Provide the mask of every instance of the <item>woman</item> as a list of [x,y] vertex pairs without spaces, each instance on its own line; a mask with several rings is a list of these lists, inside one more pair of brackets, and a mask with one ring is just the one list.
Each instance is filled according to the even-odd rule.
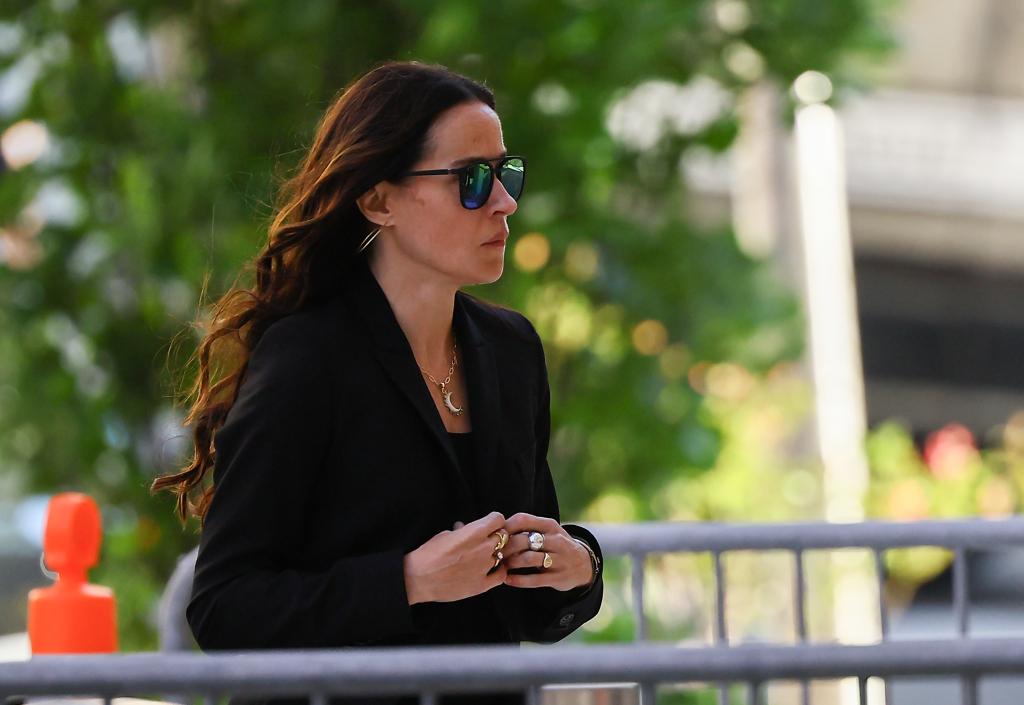
[[[195,454],[188,468],[153,483],[177,492],[179,517],[200,516],[202,532],[187,619],[202,650],[558,641],[598,613],[603,593],[600,547],[590,531],[560,522],[558,504],[546,456],[550,436],[549,390],[542,342],[525,316],[458,291],[464,285],[494,282],[502,274],[508,218],[515,212],[525,179],[525,159],[507,155],[491,91],[441,66],[388,61],[347,86],[328,109],[298,174],[287,183],[265,247],[255,261],[255,287],[230,291],[216,305],[211,328],[198,350],[199,372],[187,424],[194,424]],[[442,702],[523,702],[517,694],[443,698]],[[210,381],[216,357],[227,372],[216,384]],[[409,697],[335,702],[417,702]],[[194,507],[187,498],[196,487],[204,491]],[[213,487],[200,484],[211,467]]]

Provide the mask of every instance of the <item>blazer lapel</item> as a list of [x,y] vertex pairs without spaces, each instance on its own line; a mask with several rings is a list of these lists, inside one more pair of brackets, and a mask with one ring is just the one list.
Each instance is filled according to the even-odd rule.
[[[462,521],[469,522],[482,515],[470,486],[458,465],[457,457],[409,344],[384,293],[364,258],[359,257],[348,270],[347,293],[350,306],[362,320],[369,331],[374,353],[389,376],[415,409],[442,451],[442,470],[453,486],[457,512]],[[484,470],[493,466],[496,433],[498,380],[493,355],[475,323],[470,319],[461,301],[462,293],[457,291],[453,319],[453,325],[461,353],[460,358],[469,392],[469,400],[481,488],[481,495],[485,496]]]
[[485,339],[477,323],[470,314],[466,294],[457,290],[455,297],[453,324],[462,354],[460,360],[464,366],[463,371],[468,393],[475,452],[475,474],[481,513],[487,513],[497,508],[491,500],[494,493],[494,475],[498,470],[496,465],[498,440],[500,425],[500,382],[492,344]]
[[[454,324],[460,341],[465,340],[464,361],[474,435],[476,467],[482,510],[486,512],[497,510],[507,512],[512,510],[502,506],[500,469],[497,465],[499,434],[501,427],[501,401],[499,377],[492,343],[487,341],[469,312],[466,293],[457,292],[455,296]],[[511,636],[518,629],[508,622],[521,611],[516,590],[503,585],[485,593]]]

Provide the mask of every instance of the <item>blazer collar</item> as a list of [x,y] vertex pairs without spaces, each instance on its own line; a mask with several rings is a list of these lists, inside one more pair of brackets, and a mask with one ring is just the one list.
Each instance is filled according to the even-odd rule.
[[500,418],[500,397],[498,373],[492,345],[484,336],[467,302],[467,295],[458,290],[454,296],[453,325],[466,384],[475,451],[475,483],[481,490],[477,498],[458,463],[456,453],[427,386],[428,382],[420,370],[408,341],[396,318],[387,298],[371,270],[365,257],[357,257],[346,273],[346,294],[350,306],[367,327],[372,350],[391,379],[412,405],[442,451],[444,472],[455,488],[456,507],[461,520],[468,523],[496,507],[488,491],[495,484],[490,474],[497,471],[496,460]]

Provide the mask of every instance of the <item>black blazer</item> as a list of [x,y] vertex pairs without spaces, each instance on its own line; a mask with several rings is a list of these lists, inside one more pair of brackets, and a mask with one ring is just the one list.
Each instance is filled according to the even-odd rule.
[[[467,385],[476,460],[475,479],[467,481],[407,340],[365,259],[359,256],[346,272],[340,293],[327,302],[272,323],[254,349],[237,399],[215,437],[214,494],[201,536],[191,598],[185,615],[201,649],[318,648],[366,645],[556,642],[598,613],[604,591],[601,577],[590,589],[517,588],[503,585],[464,601],[407,604],[402,557],[457,521],[469,522],[497,509],[507,517],[522,511],[559,520],[559,507],[547,458],[550,432],[550,397],[543,346],[532,324],[520,313],[490,304],[461,291],[455,295],[453,324]],[[601,547],[583,526],[562,524],[569,533],[586,541],[601,557]]]

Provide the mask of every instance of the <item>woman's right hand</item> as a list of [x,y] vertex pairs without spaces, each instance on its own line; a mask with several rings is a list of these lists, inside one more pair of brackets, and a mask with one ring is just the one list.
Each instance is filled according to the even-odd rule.
[[505,516],[496,511],[468,524],[456,523],[456,529],[441,531],[418,548],[405,555],[403,563],[406,589],[410,604],[421,602],[448,602],[462,599],[485,592],[504,582],[506,568],[502,562],[491,572],[494,562],[495,532],[505,526]]

